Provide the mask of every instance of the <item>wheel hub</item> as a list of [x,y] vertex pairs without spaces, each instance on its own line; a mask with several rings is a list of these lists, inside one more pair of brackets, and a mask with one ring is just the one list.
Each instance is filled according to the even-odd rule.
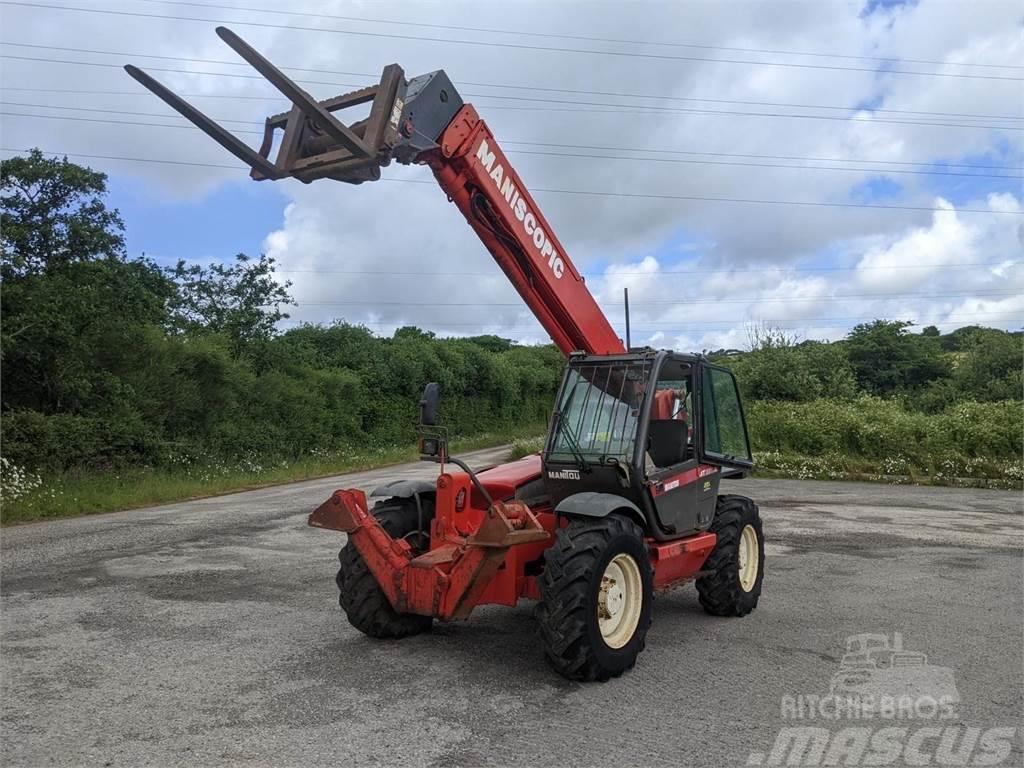
[[636,561],[628,554],[622,553],[615,557],[607,566],[602,576],[597,598],[597,612],[599,628],[606,644],[613,648],[621,648],[629,642],[638,626],[643,598],[642,582]]
[[750,592],[754,588],[759,568],[760,550],[755,529],[751,525],[747,525],[742,529],[738,549],[738,573],[741,588],[746,592]]

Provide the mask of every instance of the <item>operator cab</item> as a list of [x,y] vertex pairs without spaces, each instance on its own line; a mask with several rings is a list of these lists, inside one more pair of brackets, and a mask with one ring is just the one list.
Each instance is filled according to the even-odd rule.
[[713,519],[721,476],[744,476],[753,466],[743,408],[734,377],[728,370],[712,365],[703,356],[651,350],[627,355],[573,356],[568,363],[543,454],[543,478],[552,502],[556,506],[583,492],[603,495],[580,497],[580,503],[618,504],[617,496],[645,520],[648,534],[659,540],[673,539],[708,529]]

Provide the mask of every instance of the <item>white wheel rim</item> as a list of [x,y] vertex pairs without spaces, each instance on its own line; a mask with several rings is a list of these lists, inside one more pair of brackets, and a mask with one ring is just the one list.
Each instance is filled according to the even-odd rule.
[[616,556],[607,566],[602,577],[598,597],[597,613],[599,626],[603,640],[609,647],[617,649],[626,645],[633,636],[639,622],[643,599],[643,586],[639,568],[636,562],[630,555],[623,553]]
[[743,528],[741,533],[738,551],[738,563],[739,579],[741,587],[745,592],[750,592],[754,587],[759,569],[760,551],[756,532],[750,524]]

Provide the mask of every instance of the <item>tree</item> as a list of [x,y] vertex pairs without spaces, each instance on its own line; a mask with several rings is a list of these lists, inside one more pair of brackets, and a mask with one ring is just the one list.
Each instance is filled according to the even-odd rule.
[[976,329],[966,339],[964,352],[956,367],[955,381],[964,398],[986,401],[1021,399],[1024,385],[1024,340],[1019,336],[992,329]]
[[851,367],[843,349],[834,344],[806,341],[797,344],[795,338],[781,330],[763,324],[747,328],[749,352],[722,356],[716,361],[735,371],[744,397],[754,400],[808,401],[821,397],[848,399],[856,395],[856,387]]
[[870,323],[858,324],[850,333],[844,343],[859,386],[869,393],[883,396],[913,392],[950,375],[950,366],[942,356],[942,351],[937,337],[926,337],[907,333],[913,324],[905,321],[876,320]]
[[4,280],[39,272],[72,262],[92,260],[103,257],[124,257],[123,224],[117,210],[108,209],[103,200],[106,190],[106,175],[72,163],[66,159],[46,158],[37,148],[27,155],[0,160],[0,209],[4,218],[0,242],[0,272]]
[[167,321],[166,305],[174,291],[158,267],[145,260],[102,259],[67,264],[40,274],[5,280],[0,298],[3,323],[0,342],[3,370],[3,404],[5,408],[29,407],[44,412],[102,410],[115,406],[121,397],[118,385],[110,377],[119,367],[118,359],[130,351],[126,348],[140,326],[162,327]]
[[274,275],[275,260],[262,253],[256,261],[239,252],[233,264],[216,263],[208,265],[189,264],[179,260],[176,266],[168,270],[168,275],[177,285],[177,296],[172,309],[174,327],[179,331],[191,333],[220,332],[230,339],[237,353],[253,341],[269,339],[275,332],[277,322],[290,317],[280,307],[294,303],[288,291],[291,282],[278,283]]
[[102,410],[120,399],[119,387],[106,365],[123,350],[132,327],[146,324],[161,325],[167,321],[166,304],[173,290],[158,267],[148,260],[125,260],[121,217],[105,206],[106,175],[62,160],[44,158],[37,149],[27,156],[2,160],[0,211],[2,218],[2,286],[0,308],[3,318],[0,348],[4,371],[3,404],[5,408],[31,408],[45,412],[80,412],[90,408]]

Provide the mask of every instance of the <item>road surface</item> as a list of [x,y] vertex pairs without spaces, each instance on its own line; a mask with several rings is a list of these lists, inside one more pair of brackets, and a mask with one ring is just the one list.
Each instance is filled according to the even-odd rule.
[[[305,527],[305,516],[337,486],[370,488],[384,479],[433,476],[433,464],[410,465],[129,512],[12,527],[2,532],[2,759],[4,766],[77,765],[334,765],[740,766],[767,760],[781,728],[793,725],[793,697],[826,694],[851,636],[872,632],[926,654],[928,664],[952,670],[958,701],[955,718],[939,726],[1012,727],[1022,722],[1022,547],[1024,543],[1021,493],[780,480],[744,480],[725,485],[760,502],[769,544],[764,591],[759,609],[744,619],[717,619],[703,614],[692,586],[658,596],[646,650],[632,674],[606,684],[570,684],[547,669],[535,638],[531,607],[478,609],[469,622],[438,626],[433,633],[395,643],[368,640],[349,626],[338,608],[333,578],[342,535]],[[1004,765],[1023,764],[1019,732]],[[498,456],[486,451],[470,455],[478,467]]]

